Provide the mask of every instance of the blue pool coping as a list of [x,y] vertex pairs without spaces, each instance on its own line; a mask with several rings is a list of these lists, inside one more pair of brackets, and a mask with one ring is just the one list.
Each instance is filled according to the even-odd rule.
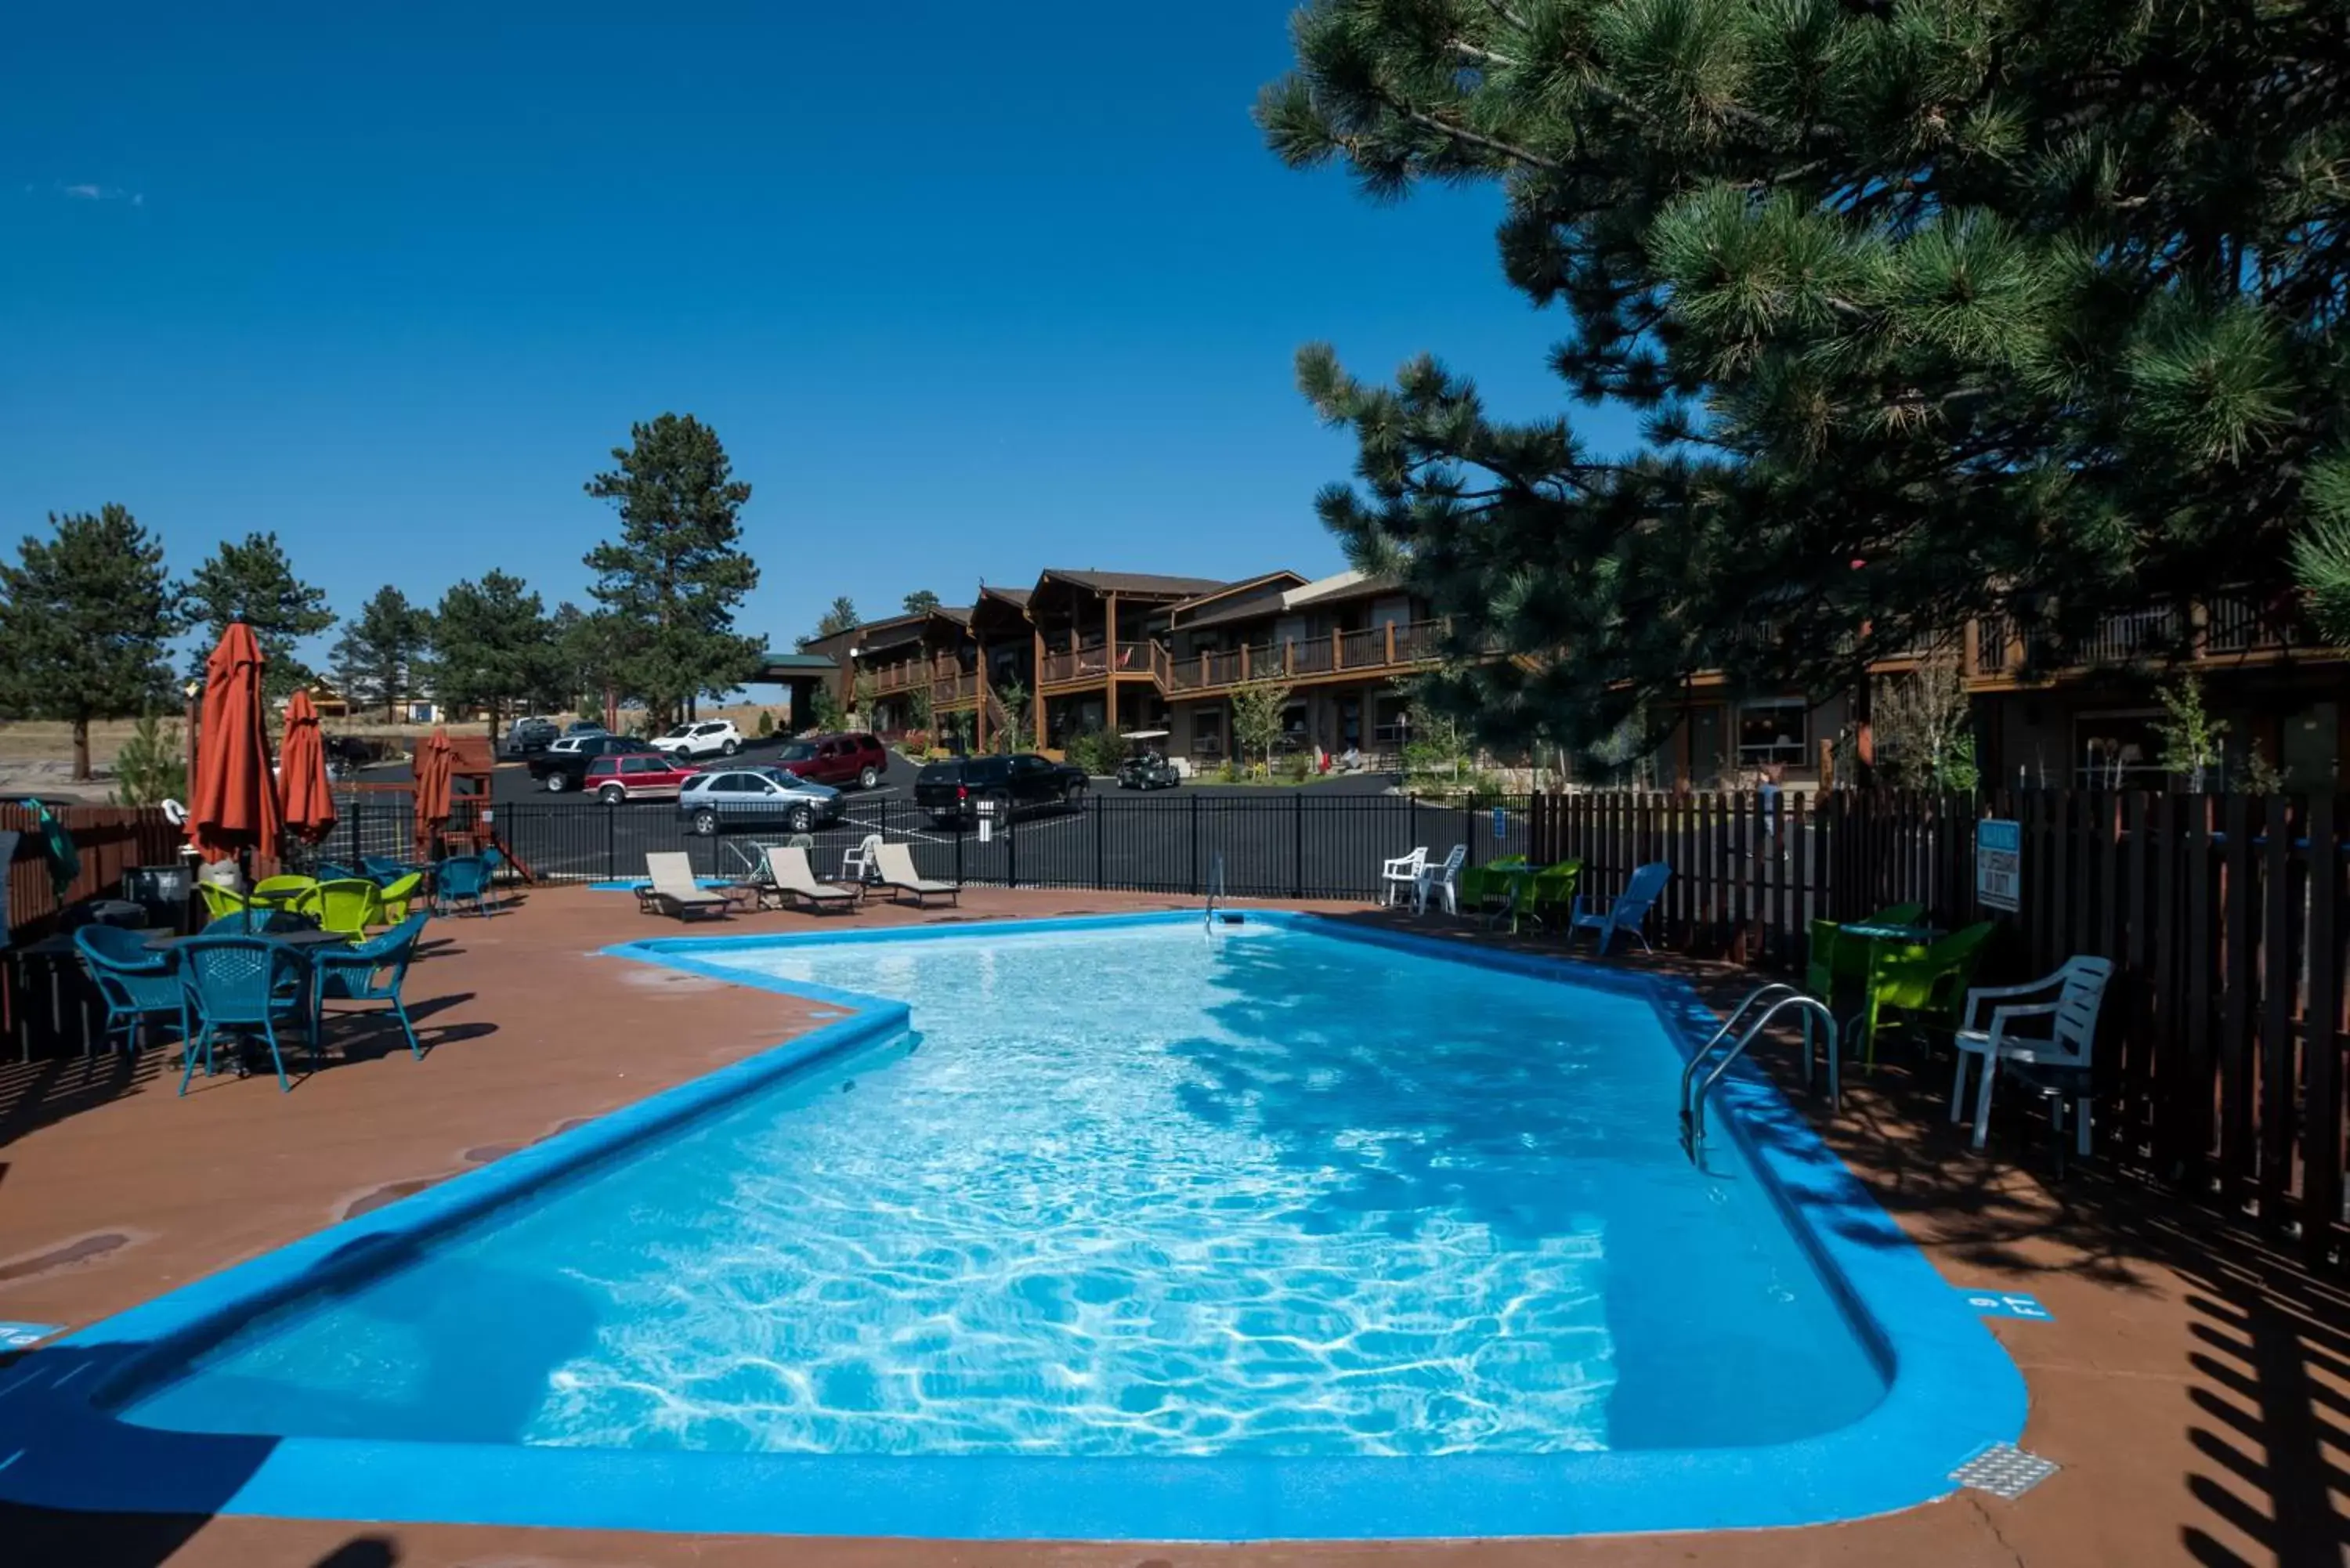
[[[848,1014],[784,1044],[94,1324],[0,1369],[0,1500],[60,1509],[619,1530],[973,1540],[1238,1541],[1529,1537],[1811,1525],[1892,1512],[1953,1491],[1950,1472],[1989,1445],[2020,1438],[2028,1405],[2022,1376],[1989,1329],[1762,1072],[1742,1063],[1715,1090],[1719,1124],[1738,1145],[1888,1383],[1885,1398],[1852,1424],[1806,1439],[1746,1448],[1398,1458],[905,1456],[700,1453],[186,1433],[140,1427],[112,1412],[261,1313],[369,1279],[441,1235],[580,1175],[783,1077],[904,1035],[911,1021],[905,1003],[729,968],[711,953],[880,941],[962,940],[1200,921],[1198,913],[1177,912],[627,942],[606,953],[843,1007]],[[1646,1000],[1685,1055],[1711,1033],[1717,1019],[1679,979],[1513,953],[1287,911],[1247,911],[1246,920]]]

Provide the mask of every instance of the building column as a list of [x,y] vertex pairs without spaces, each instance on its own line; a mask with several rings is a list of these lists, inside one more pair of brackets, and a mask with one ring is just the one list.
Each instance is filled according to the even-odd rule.
[[1106,608],[1105,712],[1107,732],[1115,735],[1119,730],[1118,691],[1118,596],[1114,591],[1107,595]]
[[1045,742],[1045,703],[1041,689],[1045,653],[1044,635],[1040,622],[1034,624],[1034,659],[1030,697],[1031,701],[1033,742],[1035,749],[1043,751]]
[[980,753],[986,753],[989,687],[987,651],[983,639],[975,637],[976,654],[974,696],[976,701],[973,751]]

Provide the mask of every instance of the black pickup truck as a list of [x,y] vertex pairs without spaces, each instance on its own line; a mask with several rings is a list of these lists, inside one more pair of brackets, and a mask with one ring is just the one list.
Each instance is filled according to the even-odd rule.
[[591,761],[607,754],[651,753],[658,749],[642,739],[601,733],[562,737],[548,749],[533,755],[526,763],[530,776],[551,793],[577,792],[582,788]]
[[976,817],[984,804],[999,822],[1018,813],[1053,805],[1081,807],[1089,784],[1084,770],[1031,753],[942,760],[923,766],[913,788],[916,805],[941,826]]

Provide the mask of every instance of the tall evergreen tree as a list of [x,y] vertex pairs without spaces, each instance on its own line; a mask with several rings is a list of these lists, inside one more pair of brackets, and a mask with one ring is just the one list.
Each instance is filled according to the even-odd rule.
[[941,603],[939,594],[925,588],[908,593],[902,600],[903,609],[910,614],[922,614],[938,608]]
[[516,708],[551,697],[563,684],[561,663],[541,597],[519,577],[494,569],[477,581],[460,581],[445,592],[433,615],[434,648],[430,671],[436,697],[447,707],[484,709],[494,746],[504,716]]
[[1326,489],[1317,506],[1359,565],[1399,572],[1452,618],[1454,662],[1430,691],[1492,737],[1594,741],[1666,712],[1686,671],[1718,667],[1755,686],[1848,687],[1862,662],[1974,614],[2004,609],[2057,649],[2112,611],[2237,585],[2263,598],[2292,597],[2295,574],[2350,618],[2350,369],[2338,332],[2350,254],[2339,171],[2350,140],[2350,12],[2325,5],[2217,6],[2129,0],[1315,0],[1293,20],[1298,69],[1265,92],[1258,114],[1274,151],[1295,166],[1343,161],[1374,197],[1397,197],[1422,180],[1495,182],[1508,201],[1498,244],[1508,280],[1566,320],[1551,361],[1567,394],[1647,411],[1638,451],[1593,452],[1564,416],[1516,423],[1490,418],[1471,383],[1422,358],[1384,388],[1352,379],[1323,346],[1300,354],[1300,383],[1320,412],[1357,437],[1357,484]]
[[620,649],[620,684],[645,701],[657,725],[667,725],[697,695],[732,690],[755,668],[764,648],[761,639],[733,632],[733,613],[760,578],[757,565],[741,548],[740,510],[751,497],[752,486],[736,480],[716,431],[691,417],[664,413],[650,423],[634,425],[630,447],[613,449],[617,468],[597,475],[585,486],[588,494],[612,502],[621,520],[621,535],[589,551],[585,563],[598,576],[590,591],[606,610],[631,626]]
[[813,643],[854,628],[861,624],[860,617],[851,598],[844,595],[833,598],[812,632],[797,639],[799,646],[804,649]]
[[185,584],[185,607],[193,623],[206,630],[206,642],[192,653],[191,674],[201,680],[206,657],[231,621],[241,617],[253,631],[265,659],[264,689],[272,699],[282,699],[316,678],[294,652],[298,640],[325,631],[336,623],[324,591],[297,578],[275,533],[255,533],[240,542],[224,540]]
[[15,564],[0,564],[0,714],[67,722],[72,730],[72,776],[78,781],[90,777],[89,727],[95,720],[132,716],[168,695],[171,679],[164,644],[180,628],[161,544],[120,504],[107,504],[99,514],[50,514],[50,537],[26,536]]
[[331,651],[332,670],[344,695],[354,705],[381,703],[387,722],[396,720],[400,702],[415,691],[417,668],[430,651],[432,617],[426,608],[411,604],[398,587],[387,586],[378,590],[348,622]]

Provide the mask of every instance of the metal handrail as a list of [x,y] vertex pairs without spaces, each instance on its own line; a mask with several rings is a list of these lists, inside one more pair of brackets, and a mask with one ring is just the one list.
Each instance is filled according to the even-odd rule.
[[[1784,982],[1772,982],[1749,994],[1704,1046],[1692,1054],[1682,1074],[1680,1088],[1680,1137],[1685,1154],[1694,1162],[1701,1163],[1705,1143],[1704,1102],[1712,1088],[1778,1012],[1793,1006],[1804,1012],[1805,1022],[1804,1057],[1805,1083],[1812,1083],[1814,1020],[1825,1023],[1828,1087],[1832,1109],[1840,1109],[1839,1027],[1828,1005]],[[1702,1079],[1697,1077],[1722,1040],[1756,1002],[1769,996],[1773,1000],[1721,1055]]]
[[1211,931],[1214,929],[1218,903],[1225,895],[1224,860],[1222,851],[1216,851],[1213,857],[1205,904],[1203,909],[1203,929]]

